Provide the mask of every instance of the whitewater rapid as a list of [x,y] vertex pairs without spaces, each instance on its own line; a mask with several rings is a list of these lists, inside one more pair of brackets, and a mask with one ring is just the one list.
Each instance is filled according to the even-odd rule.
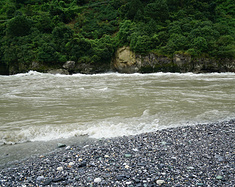
[[39,141],[49,141],[61,138],[67,138],[83,136],[87,136],[91,138],[107,138],[128,135],[134,135],[146,132],[150,132],[164,128],[202,123],[215,122],[232,119],[235,115],[235,73],[214,73],[204,74],[182,73],[124,74],[112,73],[88,75],[81,74],[69,75],[59,75],[45,74],[33,71],[27,73],[8,76],[0,76],[0,101],[1,105],[0,114],[0,145]]

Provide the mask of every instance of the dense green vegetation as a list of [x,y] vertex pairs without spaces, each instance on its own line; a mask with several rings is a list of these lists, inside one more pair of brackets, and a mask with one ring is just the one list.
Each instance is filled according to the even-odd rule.
[[126,45],[130,46],[133,51],[142,54],[153,52],[157,54],[171,56],[175,53],[182,53],[189,54],[195,57],[203,56],[217,58],[235,58],[235,0],[143,0],[45,0],[1,0],[0,5],[0,63],[9,64],[23,64],[32,63],[33,61],[54,64],[62,64],[68,60],[72,60],[81,63],[96,63],[97,65],[110,62],[115,50],[119,47]]

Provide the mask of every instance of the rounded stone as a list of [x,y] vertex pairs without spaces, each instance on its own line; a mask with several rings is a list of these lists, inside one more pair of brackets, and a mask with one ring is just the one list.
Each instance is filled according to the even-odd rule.
[[219,175],[215,177],[217,178],[216,179],[220,180],[224,178],[223,177]]
[[63,167],[57,167],[57,171],[62,171],[63,169]]
[[59,148],[66,147],[66,145],[61,143],[58,143],[57,146]]
[[189,170],[194,170],[195,168],[191,166],[186,168]]
[[133,155],[129,154],[125,154],[126,159],[127,158],[129,158]]
[[94,179],[94,183],[100,183],[101,182],[101,178],[97,177],[99,178],[96,178]]
[[163,180],[158,180],[155,182],[159,185],[161,185],[166,182]]
[[200,186],[204,186],[204,184],[202,183],[198,183],[195,185]]
[[43,180],[44,178],[44,176],[38,176],[36,180],[39,181]]
[[74,164],[74,162],[69,162],[69,166],[73,166]]

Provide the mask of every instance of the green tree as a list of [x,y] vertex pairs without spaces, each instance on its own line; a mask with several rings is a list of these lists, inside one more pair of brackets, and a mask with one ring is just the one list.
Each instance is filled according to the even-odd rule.
[[169,12],[168,7],[166,1],[167,0],[157,0],[153,3],[149,3],[145,8],[145,15],[149,16],[149,17],[157,20],[160,21],[164,22],[165,21],[169,18]]
[[24,16],[17,16],[8,21],[7,26],[7,34],[10,36],[24,36],[29,34],[32,24],[32,22]]
[[155,20],[154,19],[150,19],[150,21],[146,24],[143,25],[143,29],[145,33],[146,32],[148,35],[152,35],[156,33],[157,33],[158,29],[158,26]]
[[17,63],[18,62],[17,53],[20,52],[19,47],[17,43],[17,40],[14,38],[12,38],[7,40],[5,39],[1,40],[2,44],[2,55],[3,53],[2,59],[4,62],[5,63],[9,65],[15,63]]
[[175,33],[179,34],[182,34],[181,23],[178,21],[174,21],[174,22],[169,24],[168,29],[168,33],[171,34],[177,34]]
[[55,48],[55,45],[52,43],[45,43],[39,48],[38,53],[38,58],[37,56],[38,61],[43,62],[56,62],[58,58],[58,54]]
[[68,42],[73,38],[73,30],[69,27],[65,26],[61,26],[59,27],[55,27],[52,32],[52,36],[53,40],[56,45],[56,47],[57,51],[64,52],[66,52],[65,47]]
[[37,28],[39,30],[44,33],[51,33],[53,29],[53,25],[54,26],[50,17],[46,15],[40,15],[36,17],[35,18],[35,23],[36,21],[35,25]]
[[128,5],[128,9],[126,13],[126,17],[131,20],[133,20],[135,17],[139,9],[141,12],[141,10],[143,6],[141,1],[139,0],[132,0],[128,3],[127,7]]
[[192,47],[196,49],[201,52],[206,52],[208,48],[207,42],[205,38],[203,37],[198,37],[194,39],[192,45]]
[[121,46],[122,45],[129,45],[130,40],[130,36],[132,33],[133,28],[134,24],[129,20],[125,20],[124,22],[120,23],[120,28],[118,34],[118,38]]
[[81,57],[90,55],[91,51],[91,42],[87,39],[84,38],[80,36],[79,36],[75,38],[74,38],[69,42],[66,45],[66,50],[69,55],[70,60],[78,61]]
[[224,35],[220,37],[217,42],[217,47],[216,56],[220,57],[221,58],[235,58],[235,40],[232,36],[228,35]]
[[172,43],[173,41],[176,47],[175,49],[176,51],[180,50],[184,50],[187,49],[188,45],[188,41],[186,37],[181,34],[172,34],[170,37],[170,41],[171,39]]
[[113,40],[110,36],[106,35],[105,36],[98,40],[99,39],[94,40],[93,45],[92,43],[93,59],[97,60],[97,62],[108,63],[109,63],[114,53],[114,44]]
[[133,41],[131,43],[131,49],[137,53],[144,54],[146,54],[151,48],[152,50],[153,44],[153,42],[149,36],[145,35],[138,35],[133,39],[132,39]]
[[15,5],[11,4],[9,5],[8,6],[6,12],[7,18],[13,18],[17,9],[16,9]]

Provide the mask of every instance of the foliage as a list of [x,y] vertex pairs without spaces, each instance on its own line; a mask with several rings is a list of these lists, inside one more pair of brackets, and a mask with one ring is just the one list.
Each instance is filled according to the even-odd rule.
[[169,16],[168,6],[167,5],[166,0],[157,0],[153,3],[150,3],[146,6],[144,11],[145,11],[146,16],[151,17],[149,18],[155,19],[159,21],[163,21],[163,22],[167,20]]
[[29,34],[31,26],[31,23],[29,19],[28,19],[24,16],[17,16],[8,21],[7,28],[7,34],[10,36],[24,36],[28,34]]
[[145,54],[151,51],[157,51],[158,54],[170,56],[177,51],[181,51],[195,57],[202,55],[206,55],[214,58],[235,58],[235,7],[234,0],[210,0],[206,1],[202,0],[186,0],[182,1],[174,0],[110,0],[108,1],[102,0],[3,0],[0,3],[0,63],[10,64],[25,63],[30,63],[34,61],[57,64],[63,63],[67,60],[73,60],[80,63],[94,63],[101,64],[110,62],[117,48],[125,45],[130,47],[135,53]]

